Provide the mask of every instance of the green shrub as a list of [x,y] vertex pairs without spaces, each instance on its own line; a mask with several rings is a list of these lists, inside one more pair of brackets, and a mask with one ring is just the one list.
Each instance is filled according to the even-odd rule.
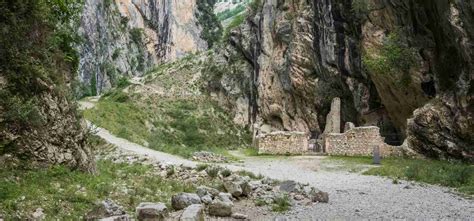
[[201,171],[205,170],[210,166],[207,164],[198,164],[196,167],[196,171]]
[[221,169],[220,167],[216,166],[210,166],[212,167],[207,167],[206,169],[206,173],[207,173],[209,177],[214,178],[216,178],[218,176],[219,172]]
[[262,198],[256,198],[254,202],[255,206],[259,206],[258,207],[267,205],[267,202]]
[[364,19],[368,16],[370,11],[372,7],[371,6],[369,0],[353,0],[352,3],[351,8],[353,13],[360,19]]
[[243,170],[236,172],[241,176],[247,176],[254,180],[263,179],[263,175],[259,174],[260,175],[256,175],[255,173],[248,171]]
[[417,62],[416,58],[417,54],[416,49],[411,47],[407,46],[400,36],[398,32],[394,32],[389,34],[385,40],[381,49],[377,52],[369,51],[364,55],[363,60],[364,65],[368,70],[370,72],[376,74],[380,74],[401,75],[401,78],[399,79],[399,83],[409,83],[410,79],[409,72],[410,68],[417,67]]
[[277,212],[283,212],[288,211],[291,207],[290,199],[288,195],[283,195],[275,198],[272,207],[272,211]]
[[232,173],[232,171],[226,168],[227,169],[225,169],[221,171],[221,175],[224,177],[229,177]]

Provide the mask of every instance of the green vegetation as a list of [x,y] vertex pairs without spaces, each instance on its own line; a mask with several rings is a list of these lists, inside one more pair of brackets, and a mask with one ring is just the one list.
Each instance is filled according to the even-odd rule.
[[232,122],[224,112],[211,101],[207,99],[200,100],[188,99],[163,99],[149,100],[143,103],[135,102],[139,99],[131,99],[130,95],[120,90],[113,90],[103,96],[94,109],[86,110],[84,116],[99,126],[109,130],[116,135],[140,144],[148,143],[148,147],[158,150],[186,157],[190,157],[194,152],[203,151],[209,151],[227,155],[225,150],[247,145],[250,139],[248,133],[243,133],[242,129],[232,124]]
[[198,164],[196,167],[196,171],[200,171],[199,172],[207,169],[209,166],[208,164]]
[[[440,185],[454,188],[463,193],[474,195],[474,165],[455,162],[421,159],[389,158],[382,160],[381,166],[371,168],[362,174],[370,175],[386,176],[396,180],[402,179]],[[331,157],[330,160],[342,160],[354,163],[368,165],[372,163],[371,158],[357,157]]]
[[410,77],[409,72],[410,68],[417,66],[416,57],[416,49],[408,46],[406,44],[400,36],[399,32],[394,32],[389,34],[385,40],[382,47],[376,51],[368,51],[364,57],[363,62],[368,71],[376,74],[401,75],[399,82],[403,85],[410,82]]
[[98,176],[70,170],[62,166],[57,166],[44,169],[20,169],[0,168],[0,209],[7,220],[26,220],[35,208],[43,208],[49,219],[68,220],[80,219],[91,210],[96,202],[106,199],[111,199],[126,209],[129,214],[133,214],[136,207],[140,202],[169,202],[169,198],[174,194],[180,192],[194,192],[193,185],[170,179],[164,179],[154,174],[151,166],[122,164],[115,164],[109,161],[99,161],[97,166]]
[[202,28],[201,37],[203,39],[208,43],[208,47],[211,48],[219,41],[222,35],[222,27],[217,17],[214,12],[214,6],[217,0],[197,0],[197,8],[199,12],[197,15],[198,22]]
[[219,172],[222,169],[218,166],[211,166],[206,168],[206,173],[207,173],[209,177],[214,178],[216,178],[218,176]]
[[246,10],[246,6],[245,4],[241,4],[236,7],[232,9],[227,9],[224,11],[220,12],[217,14],[218,20],[222,22],[223,21],[233,17],[242,13]]
[[238,171],[237,174],[239,174],[241,176],[247,176],[251,178],[252,179],[256,180],[263,179],[263,175],[260,175],[262,174],[257,175],[254,173],[249,171],[241,170],[242,171]]
[[362,20],[366,18],[367,18],[372,7],[370,2],[368,1],[370,0],[353,0],[352,3],[351,8],[352,6],[352,11],[358,18]]
[[242,14],[235,16],[231,23],[228,25],[224,31],[223,38],[224,40],[229,38],[230,34],[231,31],[239,26],[245,21],[246,15]]
[[79,60],[74,45],[80,41],[71,24],[76,24],[82,5],[78,3],[62,0],[25,0],[12,2],[8,1],[0,1],[0,49],[0,61],[1,79],[0,102],[0,131],[11,131],[15,134],[19,134],[25,130],[38,129],[43,125],[38,113],[42,102],[37,96],[47,91],[53,95],[71,97],[66,82],[70,82],[74,79]]
[[232,173],[232,171],[226,168],[227,169],[223,169],[221,172],[221,175],[224,177],[229,177]]
[[283,212],[288,211],[291,207],[290,199],[288,195],[282,195],[275,198],[273,203],[272,206],[272,211],[277,212]]

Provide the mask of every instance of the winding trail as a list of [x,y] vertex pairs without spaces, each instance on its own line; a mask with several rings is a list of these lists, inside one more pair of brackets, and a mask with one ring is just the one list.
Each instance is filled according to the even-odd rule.
[[[327,204],[315,204],[307,206],[297,206],[283,216],[290,220],[341,219],[430,219],[447,219],[474,220],[474,200],[464,198],[452,192],[451,188],[402,181],[398,184],[394,184],[392,180],[382,177],[361,175],[360,173],[352,173],[347,169],[341,169],[337,163],[318,156],[278,157],[253,157],[239,156],[245,162],[236,164],[225,164],[224,166],[234,171],[243,169],[275,179],[282,180],[293,180],[313,186],[329,193],[331,201]],[[97,135],[121,149],[159,161],[177,165],[181,164],[193,168],[197,163],[180,157],[150,149],[115,136],[103,128],[96,128]],[[257,213],[250,216],[255,220],[267,220],[273,218],[263,213]],[[87,108],[92,108],[94,104],[83,100],[80,107]]]

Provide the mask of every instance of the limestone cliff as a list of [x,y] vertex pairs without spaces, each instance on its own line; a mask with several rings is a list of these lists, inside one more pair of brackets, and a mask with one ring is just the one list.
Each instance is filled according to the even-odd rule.
[[[249,83],[234,100],[236,108],[243,105],[236,100],[247,101],[248,124],[254,124],[255,131],[292,130],[311,132],[315,138],[323,131],[331,100],[335,97],[341,97],[342,113],[341,128],[348,120],[359,125],[378,125],[387,142],[400,145],[407,136],[409,146],[419,152],[435,158],[473,159],[474,138],[472,88],[473,70],[473,3],[462,1],[425,1],[419,0],[385,1],[378,0],[280,1],[265,0],[251,6],[246,19],[242,25],[232,31],[228,40],[229,45],[224,50],[224,58],[232,61],[232,54],[239,54],[251,67],[246,71]],[[225,79],[236,73],[231,71],[220,80],[220,93],[226,94],[231,91],[229,85],[238,85]]]
[[79,46],[80,54],[80,79],[83,84],[86,94],[99,94],[113,85],[123,76],[140,76],[157,64],[166,61],[171,61],[188,53],[206,49],[208,44],[200,37],[201,31],[196,17],[197,11],[196,0],[185,1],[169,0],[86,0],[82,14],[80,32],[85,41]]

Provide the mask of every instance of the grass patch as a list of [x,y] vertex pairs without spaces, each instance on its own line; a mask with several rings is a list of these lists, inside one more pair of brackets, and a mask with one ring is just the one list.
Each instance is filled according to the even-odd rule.
[[251,178],[252,179],[257,180],[265,178],[262,176],[264,175],[258,174],[260,175],[256,175],[255,173],[249,171],[241,170],[242,171],[238,171],[237,174],[239,174],[241,176],[247,176]]
[[[401,179],[439,185],[454,188],[460,192],[470,195],[474,195],[474,165],[457,162],[444,161],[424,159],[389,158],[388,158],[382,160],[380,166],[371,168],[363,173],[365,175],[374,175],[390,177],[395,180]],[[370,157],[331,157],[330,160],[343,160],[350,163],[367,165],[373,163]]]
[[272,206],[272,211],[277,212],[283,212],[288,211],[291,207],[290,199],[288,195],[283,195],[275,198],[273,203]]
[[228,156],[227,150],[246,145],[250,142],[250,135],[244,130],[233,124],[231,119],[215,104],[208,100],[184,99],[168,98],[140,101],[121,91],[114,91],[104,96],[97,104],[95,108],[84,111],[84,116],[98,126],[105,128],[118,136],[140,144],[146,144],[153,149],[189,158],[195,152],[208,151]]
[[95,176],[77,171],[73,171],[62,166],[56,166],[45,169],[0,169],[0,210],[7,220],[26,220],[36,208],[43,208],[48,220],[73,220],[82,219],[86,213],[90,211],[96,202],[106,199],[111,199],[126,209],[132,216],[136,207],[141,202],[169,202],[170,197],[174,194],[180,192],[193,192],[195,186],[178,181],[166,179],[153,175],[151,167],[137,164],[115,164],[109,161],[98,161],[97,168],[99,173]]

